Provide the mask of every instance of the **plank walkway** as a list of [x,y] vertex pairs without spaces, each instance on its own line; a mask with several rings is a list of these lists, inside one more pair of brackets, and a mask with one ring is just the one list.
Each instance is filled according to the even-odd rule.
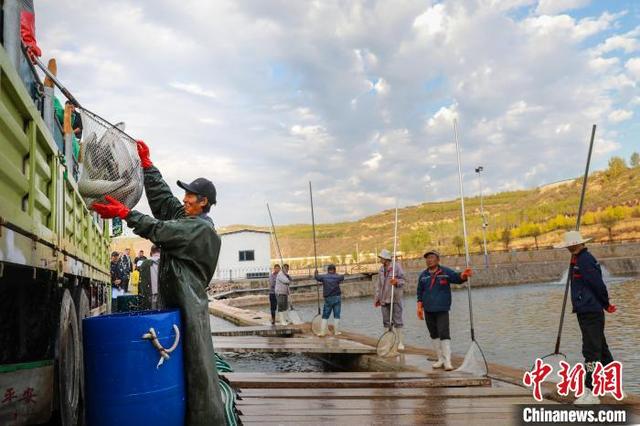
[[250,327],[244,327],[228,330],[213,331],[211,336],[226,336],[228,337],[245,336],[281,337],[289,337],[302,332],[301,330],[293,327],[283,326],[254,326]]
[[343,339],[311,337],[273,337],[251,336],[213,336],[213,342],[215,350],[219,352],[252,353],[260,352],[265,353],[284,353],[307,354],[376,354],[376,348],[372,346],[349,340]]
[[464,373],[446,372],[418,373],[340,372],[336,373],[225,373],[224,376],[239,393],[239,399],[236,404],[242,424],[345,424],[422,424],[437,423],[458,424],[502,424],[513,422],[515,404],[532,404],[531,392],[520,388],[491,388],[489,380],[483,377],[473,377]]
[[455,372],[443,373],[389,373],[349,372],[347,373],[279,373],[275,374],[259,373],[227,373],[226,377],[236,386],[243,389],[252,388],[299,388],[303,389],[310,388],[329,388],[333,389],[342,388],[421,388],[444,387],[491,386],[491,380],[486,377],[473,377],[468,374]]

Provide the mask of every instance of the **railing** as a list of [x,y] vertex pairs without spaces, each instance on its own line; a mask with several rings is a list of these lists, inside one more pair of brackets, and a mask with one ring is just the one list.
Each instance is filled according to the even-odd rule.
[[[211,297],[216,300],[222,299],[226,299],[233,296],[239,296],[263,294],[267,294],[271,288],[267,287],[263,287],[254,289],[250,288],[248,289],[235,289],[214,294]],[[362,281],[362,280],[371,278],[371,274],[362,273],[360,274],[356,274],[345,276],[343,284],[349,284]],[[297,284],[290,285],[289,287],[292,292],[307,288],[314,288],[320,284],[315,281],[311,283]],[[308,279],[298,279],[298,281],[306,280]]]

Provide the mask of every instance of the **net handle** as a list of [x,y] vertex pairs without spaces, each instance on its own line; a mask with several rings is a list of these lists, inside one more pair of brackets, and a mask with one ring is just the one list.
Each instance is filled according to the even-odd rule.
[[36,57],[33,57],[34,62],[43,72],[46,76],[52,80],[66,98],[78,109],[95,119],[96,118],[107,124],[105,127],[116,129],[120,134],[131,142],[136,143],[136,140],[129,135],[123,130],[114,125],[103,117],[83,107],[79,102],[69,91],[57,78],[54,74],[50,72],[46,66]]

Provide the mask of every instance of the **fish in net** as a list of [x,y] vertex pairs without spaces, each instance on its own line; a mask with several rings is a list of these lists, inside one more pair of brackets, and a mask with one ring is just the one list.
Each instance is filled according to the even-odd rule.
[[105,195],[113,197],[131,209],[136,205],[142,196],[144,179],[136,144],[134,140],[124,132],[124,122],[113,125],[100,117],[82,108],[77,108],[80,112],[83,124],[83,131],[80,157],[81,161],[80,176],[78,183],[78,189],[84,200],[89,207],[96,202],[105,202]]

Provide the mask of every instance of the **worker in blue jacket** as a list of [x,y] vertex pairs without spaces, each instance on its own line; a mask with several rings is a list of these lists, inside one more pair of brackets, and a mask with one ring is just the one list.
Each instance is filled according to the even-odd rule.
[[[611,313],[616,312],[616,306],[610,304],[607,288],[602,278],[602,273],[600,265],[593,255],[587,250],[585,243],[592,239],[583,239],[579,231],[570,231],[565,233],[563,242],[555,248],[567,248],[571,254],[571,299],[574,313],[576,313],[582,336],[582,352],[585,359],[586,372],[585,377],[585,386],[592,391],[592,376],[596,362],[601,362],[605,366],[614,360],[608,347],[604,333],[605,319],[604,311]],[[580,398],[576,399],[575,404],[598,404],[600,399],[591,392],[585,392]]]
[[432,364],[432,368],[443,368],[447,371],[452,371],[450,339],[449,312],[451,305],[451,283],[460,284],[466,281],[472,275],[472,271],[469,267],[460,273],[439,264],[441,255],[435,250],[426,251],[424,255],[427,268],[419,275],[417,290],[417,314],[419,319],[425,320],[434,349],[437,355],[437,361]]
[[344,280],[344,275],[337,274],[335,265],[331,264],[327,268],[327,274],[319,274],[317,270],[315,272],[315,279],[318,281],[318,285],[323,285],[323,291],[324,303],[322,315],[321,330],[319,334],[320,337],[327,336],[328,320],[332,312],[334,317],[334,335],[340,335],[339,326],[341,311],[341,292],[340,285]]

